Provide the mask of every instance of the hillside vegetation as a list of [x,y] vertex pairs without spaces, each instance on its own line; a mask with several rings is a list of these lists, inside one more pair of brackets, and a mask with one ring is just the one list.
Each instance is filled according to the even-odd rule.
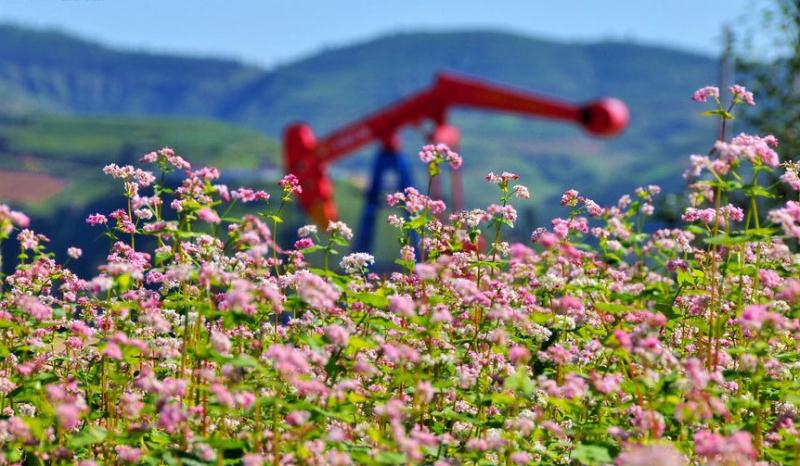
[[[714,134],[712,125],[695,116],[686,97],[697,84],[716,81],[715,59],[665,48],[625,43],[561,43],[506,33],[479,31],[408,33],[390,35],[354,45],[322,51],[304,59],[268,71],[225,59],[197,58],[118,50],[58,32],[0,25],[0,113],[13,116],[0,124],[0,162],[6,168],[59,171],[72,185],[91,186],[65,198],[79,202],[100,197],[106,188],[98,179],[100,160],[133,157],[148,148],[169,144],[196,160],[214,160],[226,166],[254,167],[265,153],[277,155],[277,144],[259,135],[195,119],[218,120],[257,131],[276,141],[284,125],[295,120],[309,121],[319,135],[431,84],[437,71],[447,70],[574,101],[583,101],[606,95],[622,98],[631,109],[631,126],[621,137],[611,140],[592,139],[576,128],[554,123],[468,109],[454,111],[452,121],[462,129],[465,180],[471,184],[490,171],[512,169],[532,186],[534,201],[522,211],[521,232],[545,220],[539,210],[579,178],[588,195],[607,203],[640,184],[659,183],[672,192],[684,189],[678,174],[684,169],[683,158]],[[348,175],[366,172],[371,150],[336,165]],[[423,130],[405,131],[406,149],[413,155],[423,139]],[[467,205],[480,206],[490,201],[483,190],[467,190]],[[134,128],[118,122],[116,117],[157,118]],[[188,128],[172,118],[193,118]],[[73,122],[71,115],[87,116]],[[59,112],[60,117],[40,116]]]

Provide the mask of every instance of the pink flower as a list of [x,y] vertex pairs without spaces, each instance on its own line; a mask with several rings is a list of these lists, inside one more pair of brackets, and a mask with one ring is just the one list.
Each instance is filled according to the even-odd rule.
[[371,254],[358,252],[344,256],[340,262],[340,266],[349,274],[361,273],[362,272],[374,263],[374,258]]
[[353,233],[351,229],[344,222],[338,221],[330,221],[326,230],[333,235],[337,235],[349,241],[353,239]]
[[697,102],[706,102],[709,97],[719,98],[719,88],[715,86],[706,86],[695,91],[692,96],[692,99]]
[[296,285],[297,293],[304,302],[313,308],[324,311],[329,311],[335,309],[340,293],[335,287],[322,278],[305,270],[301,270],[295,274],[294,279]]
[[622,374],[613,374],[602,376],[594,371],[590,378],[595,389],[599,392],[607,395],[615,392],[619,390],[619,386],[622,380]]
[[210,336],[210,342],[216,351],[223,355],[229,355],[232,348],[232,344],[228,336],[221,332],[213,330]]
[[128,445],[118,445],[114,448],[117,454],[117,458],[121,461],[129,463],[138,463],[142,456],[142,453],[140,449],[127,446]]
[[296,410],[291,412],[286,416],[286,420],[289,425],[296,427],[304,425],[310,418],[311,414],[307,411],[303,410]]
[[485,176],[485,180],[493,184],[503,185],[507,185],[509,181],[516,180],[520,177],[516,174],[508,172],[504,172],[499,175],[495,175],[492,171]]
[[662,445],[654,444],[652,445],[634,445],[620,454],[615,461],[615,466],[684,466],[688,464],[687,458],[672,447],[668,445]]
[[107,217],[101,214],[92,214],[87,217],[86,221],[89,225],[94,226],[101,224],[106,224],[107,222]]
[[82,251],[80,248],[74,247],[69,247],[67,251],[68,256],[72,258],[73,259],[79,259],[82,255]]
[[325,335],[328,340],[334,345],[340,347],[344,347],[348,345],[349,335],[346,329],[338,325],[332,324],[325,327]]
[[181,423],[187,419],[186,413],[182,410],[180,406],[174,403],[170,403],[163,406],[160,410],[157,425],[162,429],[169,433],[173,433],[177,432]]
[[726,438],[721,435],[707,431],[701,430],[694,435],[695,449],[695,453],[700,456],[719,464],[750,464],[751,461],[756,458],[757,454],[753,446],[751,437],[748,432],[735,432]]
[[33,318],[39,321],[47,320],[52,318],[53,309],[44,304],[37,298],[33,296],[25,295],[18,299],[18,306]]
[[751,106],[755,105],[753,94],[749,91],[743,86],[736,84],[728,87],[735,101],[744,102]]
[[249,453],[244,455],[242,462],[243,466],[261,466],[264,464],[265,460],[263,456],[256,454]]
[[435,395],[435,389],[430,381],[420,381],[417,385],[415,389],[416,394],[417,394],[422,402],[426,404],[432,402]]
[[55,409],[59,424],[64,431],[72,431],[78,428],[81,422],[80,415],[80,410],[78,404],[72,404],[67,403],[63,404],[59,404]]
[[461,156],[451,149],[445,144],[440,144],[433,145],[431,144],[424,146],[419,153],[419,157],[422,162],[427,164],[434,163],[439,163],[442,161],[446,161],[454,171],[460,168],[462,164],[462,160]]
[[510,348],[508,354],[509,359],[512,364],[516,365],[522,363],[526,363],[531,357],[529,350],[523,346],[515,345]]
[[513,464],[518,465],[527,465],[532,463],[533,459],[532,455],[530,453],[522,451],[518,451],[511,454],[510,459]]
[[414,314],[415,305],[412,299],[406,295],[392,295],[388,297],[389,303],[389,309],[390,311],[405,317],[412,317]]
[[111,359],[118,360],[122,360],[123,357],[121,349],[117,344],[113,342],[109,342],[104,350],[102,354],[107,357]]
[[207,207],[205,207],[197,211],[197,215],[198,219],[207,223],[212,223],[216,224],[220,223],[221,219],[215,211]]
[[301,194],[303,191],[298,178],[293,174],[286,174],[278,183],[285,193],[294,195]]

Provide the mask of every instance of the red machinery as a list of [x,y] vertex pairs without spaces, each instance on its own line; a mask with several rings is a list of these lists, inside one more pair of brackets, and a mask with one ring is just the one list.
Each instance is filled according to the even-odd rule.
[[[628,110],[624,103],[614,98],[603,98],[584,105],[576,105],[464,77],[440,73],[432,87],[408,97],[356,122],[346,125],[318,141],[309,125],[299,123],[288,126],[284,134],[284,162],[286,171],[299,177],[303,190],[300,199],[301,206],[316,223],[323,226],[338,217],[333,195],[333,184],[326,172],[329,164],[373,142],[380,142],[382,146],[376,162],[359,233],[359,250],[370,250],[372,228],[379,203],[382,176],[386,169],[395,169],[400,176],[401,189],[412,184],[408,164],[399,151],[399,130],[406,125],[418,125],[426,121],[432,122],[436,129],[429,136],[430,142],[442,142],[456,148],[459,141],[458,129],[446,124],[447,112],[451,107],[462,106],[496,110],[571,122],[581,125],[590,133],[597,135],[615,135],[625,128],[629,119]],[[460,178],[453,177],[454,208],[461,208]]]

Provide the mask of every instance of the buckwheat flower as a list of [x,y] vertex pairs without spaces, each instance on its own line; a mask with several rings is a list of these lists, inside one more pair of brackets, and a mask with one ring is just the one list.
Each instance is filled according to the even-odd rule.
[[118,360],[122,360],[123,357],[121,349],[117,344],[113,342],[109,342],[106,347],[103,351],[102,354],[107,357],[111,359]]
[[310,419],[311,415],[308,411],[302,410],[296,410],[290,412],[285,418],[288,424],[294,427],[298,427],[304,425]]
[[318,230],[316,225],[306,225],[304,226],[299,228],[297,232],[298,236],[302,238],[309,237],[309,236],[317,234]]
[[506,184],[510,181],[519,179],[519,176],[513,173],[508,172],[504,172],[499,175],[497,175],[491,172],[485,176],[485,180],[493,184]]
[[265,201],[269,201],[270,195],[264,191],[260,190],[256,191],[245,187],[241,187],[236,190],[230,193],[231,198],[239,201],[245,203],[262,200]]
[[352,230],[343,222],[339,221],[330,221],[326,231],[334,235],[338,235],[342,237],[348,241],[352,240],[353,236]]
[[332,466],[348,466],[352,465],[352,459],[348,453],[336,450],[332,450],[328,452],[325,464]]
[[733,101],[744,102],[751,106],[755,105],[753,94],[749,91],[743,86],[736,84],[728,88],[734,99]]
[[692,100],[699,102],[706,102],[709,97],[715,98],[719,98],[719,88],[715,86],[706,86],[695,91],[692,96]]
[[415,392],[421,403],[428,404],[432,402],[436,391],[430,381],[422,380],[416,385]]
[[63,429],[68,432],[77,429],[81,423],[79,406],[76,404],[70,404],[66,403],[64,404],[59,404],[55,410],[59,425]]
[[335,304],[339,297],[340,293],[335,287],[327,282],[322,278],[305,270],[301,270],[294,275],[294,280],[298,295],[304,302],[310,306],[319,310],[328,311],[336,308]]
[[131,447],[126,445],[118,445],[114,448],[117,454],[117,459],[123,462],[130,463],[138,463],[142,457],[142,453],[140,449]]
[[197,211],[197,216],[199,220],[209,223],[217,224],[221,222],[221,220],[217,213],[212,209],[208,207],[204,207]]
[[448,150],[445,156],[445,159],[450,166],[454,170],[458,170],[462,165],[463,161],[461,156],[452,150]]
[[217,330],[212,330],[209,340],[212,345],[217,352],[223,355],[229,355],[232,348],[232,344],[228,336],[221,332],[215,331]]
[[27,228],[30,223],[30,219],[22,212],[11,210],[8,205],[0,203],[0,235],[8,235],[15,226],[22,228]]
[[792,201],[788,201],[784,207],[770,211],[768,217],[773,223],[781,225],[786,235],[791,237],[800,238],[800,225],[797,224],[800,222],[800,202]]
[[684,466],[688,464],[687,458],[672,447],[668,445],[662,445],[654,444],[652,445],[635,445],[621,453],[614,462],[615,466]]
[[371,254],[365,253],[352,253],[342,258],[339,265],[344,269],[346,273],[352,274],[361,272],[374,263],[374,258]]
[[630,414],[632,415],[631,424],[641,435],[647,435],[653,438],[659,438],[663,435],[665,428],[665,421],[663,417],[659,412],[651,410],[643,410],[639,405],[634,405],[629,410]]
[[567,206],[574,207],[580,199],[578,191],[573,189],[569,189],[562,194],[560,202],[561,206]]
[[422,162],[427,164],[435,161],[438,155],[435,146],[431,144],[423,146],[421,150],[418,155]]
[[590,377],[593,387],[599,392],[607,395],[618,391],[623,378],[621,374],[612,374],[603,376],[593,371]]
[[407,295],[392,295],[388,297],[389,303],[389,309],[390,311],[405,317],[412,317],[414,314],[414,310],[415,308],[413,300]]
[[512,189],[512,192],[515,197],[519,199],[530,199],[530,194],[528,188],[522,185],[514,185]]
[[212,462],[217,458],[217,454],[213,447],[207,444],[203,443],[199,443],[194,446],[194,453],[205,462]]
[[144,155],[140,158],[140,162],[145,163],[155,163],[158,159],[158,153],[154,151],[153,151]]
[[508,354],[509,361],[513,364],[516,365],[520,363],[526,363],[531,357],[529,350],[523,346],[515,345],[510,348]]
[[286,174],[278,183],[285,193],[295,195],[302,193],[302,188],[298,179],[294,174]]
[[412,246],[408,245],[401,247],[401,256],[403,260],[408,261],[414,261],[416,258],[415,248]]
[[32,250],[36,249],[39,245],[39,238],[37,234],[31,230],[27,229],[24,229],[17,234],[17,239],[22,247],[27,250]]
[[17,301],[17,305],[25,312],[35,319],[40,321],[52,319],[52,308],[42,303],[37,297],[26,295],[22,295]]
[[527,465],[533,463],[533,457],[530,453],[522,451],[517,451],[512,453],[509,458],[512,463],[516,465]]
[[82,255],[82,251],[80,248],[74,247],[69,247],[67,251],[67,254],[70,258],[78,260]]
[[769,324],[774,327],[779,328],[783,327],[785,322],[785,317],[776,312],[768,311],[768,308],[764,305],[749,305],[744,310],[737,322],[744,328],[754,330],[760,330],[765,324]]
[[453,317],[449,310],[448,310],[447,306],[441,305],[435,307],[431,315],[431,321],[435,323],[439,322],[447,324],[451,323],[453,321]]
[[335,324],[331,324],[326,327],[324,331],[326,337],[334,346],[343,347],[347,346],[349,339],[349,335],[346,329],[340,326]]
[[489,215],[493,216],[497,216],[501,217],[506,220],[513,223],[517,218],[517,213],[513,206],[509,205],[502,206],[497,204],[491,204],[486,210]]
[[125,392],[120,397],[120,405],[119,403],[120,412],[128,419],[133,419],[137,418],[144,407],[144,403],[142,401],[141,395],[131,392]]
[[264,466],[266,459],[261,455],[250,453],[244,455],[242,462],[243,466]]
[[781,174],[780,180],[788,185],[792,190],[796,191],[800,191],[800,176],[798,176],[798,172],[800,169],[800,163],[797,164],[793,165],[792,164],[792,168],[787,168],[786,172],[782,176]]

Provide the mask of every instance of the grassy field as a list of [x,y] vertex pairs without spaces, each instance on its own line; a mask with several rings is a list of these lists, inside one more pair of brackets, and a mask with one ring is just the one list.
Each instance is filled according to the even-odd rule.
[[216,122],[203,120],[104,117],[40,116],[0,118],[0,170],[7,172],[20,172],[47,175],[63,183],[62,189],[47,196],[35,196],[39,186],[30,186],[33,202],[24,202],[24,207],[34,213],[43,215],[66,206],[82,206],[108,195],[114,184],[102,174],[102,167],[109,163],[133,163],[144,153],[168,145],[197,165],[207,164],[225,168],[255,169],[260,166],[277,166],[279,157],[279,149],[276,142],[257,132]]

